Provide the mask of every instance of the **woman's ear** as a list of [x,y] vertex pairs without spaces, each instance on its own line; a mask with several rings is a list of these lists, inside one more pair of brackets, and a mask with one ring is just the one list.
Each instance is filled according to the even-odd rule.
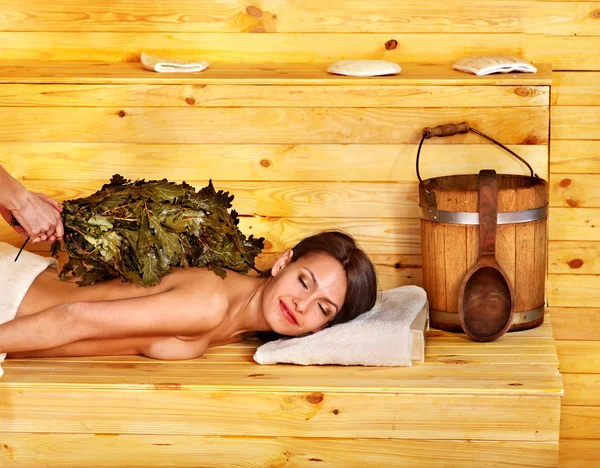
[[288,264],[291,262],[293,255],[293,251],[292,249],[288,249],[287,251],[280,256],[273,266],[271,270],[272,276],[274,276],[280,271]]

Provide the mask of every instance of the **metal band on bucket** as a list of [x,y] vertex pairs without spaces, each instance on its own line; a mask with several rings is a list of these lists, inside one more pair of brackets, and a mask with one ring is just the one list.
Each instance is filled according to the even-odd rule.
[[[429,315],[430,321],[435,322],[458,326],[461,327],[459,313],[447,312],[434,309],[430,309]],[[515,311],[512,324],[519,324],[532,322],[541,318],[544,316],[544,305],[527,311],[519,312]]]
[[[427,208],[420,206],[420,219],[441,223],[471,225],[479,225],[479,212],[458,212],[438,210],[431,211]],[[546,218],[548,214],[548,205],[533,209],[510,212],[498,212],[497,225],[508,224],[525,223],[535,221]]]

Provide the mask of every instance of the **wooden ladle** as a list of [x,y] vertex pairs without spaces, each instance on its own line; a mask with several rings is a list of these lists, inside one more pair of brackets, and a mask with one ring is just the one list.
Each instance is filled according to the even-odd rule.
[[498,187],[496,171],[490,170],[482,170],[479,174],[479,211],[480,255],[477,262],[466,275],[460,290],[458,310],[461,325],[465,333],[472,339],[476,341],[492,341],[503,335],[509,328],[513,319],[515,306],[514,294],[506,275],[496,259],[495,252],[497,228],[497,205]]

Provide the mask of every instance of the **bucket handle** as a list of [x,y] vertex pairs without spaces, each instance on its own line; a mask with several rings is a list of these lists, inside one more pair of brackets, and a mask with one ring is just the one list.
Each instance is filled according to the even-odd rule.
[[[532,168],[524,159],[508,148],[492,138],[473,128],[471,128],[467,122],[463,122],[456,124],[446,124],[437,126],[432,128],[428,127],[424,127],[422,131],[422,138],[418,148],[416,160],[416,173],[420,183],[423,183],[419,170],[419,160],[421,148],[425,139],[428,139],[435,136],[439,137],[450,136],[460,133],[467,133],[470,131],[479,135],[502,148],[514,156],[526,165],[529,169],[532,177],[540,178],[536,173],[535,175]],[[426,186],[424,190],[429,191]]]

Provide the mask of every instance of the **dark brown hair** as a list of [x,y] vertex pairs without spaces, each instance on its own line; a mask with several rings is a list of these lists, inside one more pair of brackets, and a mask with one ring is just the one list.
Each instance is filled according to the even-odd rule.
[[[354,239],[349,235],[339,231],[324,231],[306,238],[292,248],[293,253],[291,261],[293,262],[303,257],[315,254],[326,254],[337,260],[343,267],[346,273],[347,281],[346,295],[341,309],[328,326],[350,321],[365,312],[373,308],[377,297],[377,280],[374,266],[363,250],[359,248]],[[284,337],[274,332],[261,332],[255,336],[264,341],[270,341]],[[271,276],[271,269],[262,272],[260,277],[267,278]]]

